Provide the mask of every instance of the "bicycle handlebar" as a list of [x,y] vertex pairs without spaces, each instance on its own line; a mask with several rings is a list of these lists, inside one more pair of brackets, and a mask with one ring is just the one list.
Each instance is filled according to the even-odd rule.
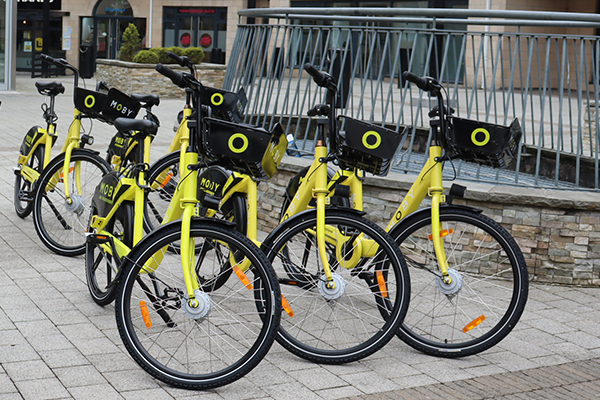
[[167,55],[172,59],[178,64],[183,67],[187,67],[193,70],[194,64],[190,58],[186,56],[180,56],[168,50]]
[[308,74],[312,77],[314,81],[318,86],[327,88],[333,91],[337,91],[337,86],[335,80],[331,75],[326,72],[320,71],[316,69],[316,67],[309,63],[305,63],[304,68]]
[[78,85],[78,80],[80,75],[78,69],[76,68],[72,65],[68,63],[65,59],[59,58],[55,58],[45,54],[41,54],[40,57],[43,61],[49,63],[71,70],[74,74],[74,81],[76,88]]
[[181,72],[175,71],[165,65],[160,63],[155,66],[156,71],[170,79],[175,85],[179,87],[184,89],[188,86],[186,80]]
[[441,89],[441,85],[433,78],[425,76],[426,77],[421,77],[415,74],[408,71],[403,71],[402,77],[406,80],[415,84],[419,88],[424,91],[428,92],[437,93]]

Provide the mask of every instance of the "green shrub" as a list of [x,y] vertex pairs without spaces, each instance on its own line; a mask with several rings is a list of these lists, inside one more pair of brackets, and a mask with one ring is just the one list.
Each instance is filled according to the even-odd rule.
[[[172,47],[166,48],[167,51],[170,51],[179,56],[183,56],[184,54],[184,49],[180,47],[174,46]],[[170,61],[173,62],[175,61]]]
[[[166,54],[170,51],[179,56],[188,56],[195,64],[199,64],[206,55],[201,47],[191,47],[184,49],[184,48],[173,46],[175,47],[155,47],[145,50],[140,51],[138,54],[145,52],[138,59],[137,55],[133,60],[134,62],[147,63],[153,63],[172,64],[176,62]],[[150,53],[155,56],[157,61],[153,61],[154,59],[147,53]],[[146,61],[135,61],[139,59]]]
[[157,64],[159,63],[159,59],[158,55],[154,52],[149,50],[142,50],[137,53],[133,59],[133,62],[137,63],[150,64]]
[[183,55],[189,57],[194,63],[195,64],[200,64],[203,59],[205,55],[204,50],[200,47],[189,47],[184,50]]
[[123,42],[120,49],[119,59],[123,61],[132,61],[135,54],[139,49],[141,40],[137,29],[135,25],[130,22],[123,34]]
[[156,54],[159,63],[168,64],[168,63],[172,63],[174,61],[169,57],[167,55],[167,49],[163,47],[154,47],[149,49],[147,49],[155,54]]

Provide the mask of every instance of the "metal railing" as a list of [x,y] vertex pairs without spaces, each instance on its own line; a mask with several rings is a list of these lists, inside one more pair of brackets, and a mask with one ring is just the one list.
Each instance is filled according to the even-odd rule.
[[427,95],[401,80],[403,70],[435,77],[446,87],[450,104],[460,117],[505,125],[518,117],[524,132],[519,156],[513,170],[498,170],[460,161],[453,161],[454,168],[446,168],[447,176],[494,183],[559,188],[600,190],[599,161],[599,115],[600,39],[593,34],[600,25],[600,15],[594,14],[446,9],[291,8],[241,10],[240,17],[270,18],[270,23],[246,24],[240,22],[228,65],[224,88],[236,91],[242,85],[250,98],[246,110],[246,122],[267,127],[281,120],[302,150],[312,151],[314,123],[306,117],[306,111],[315,104],[324,100],[324,94],[301,68],[304,63],[309,62],[339,78],[341,114],[400,130],[407,125],[412,126],[412,134],[405,138],[396,156],[393,170],[413,173],[421,169],[428,138],[428,112],[433,103]]

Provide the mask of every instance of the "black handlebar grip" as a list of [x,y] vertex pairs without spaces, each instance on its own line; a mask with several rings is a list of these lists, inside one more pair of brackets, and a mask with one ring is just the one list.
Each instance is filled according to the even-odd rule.
[[306,71],[313,79],[318,86],[325,86],[327,79],[325,75],[320,71],[315,68],[312,64],[308,63],[304,64],[304,68]]
[[428,92],[432,91],[435,88],[430,84],[430,80],[424,77],[420,77],[408,71],[404,71],[402,75],[403,78],[408,81],[414,83],[421,89]]
[[54,63],[55,61],[55,59],[54,58],[50,56],[45,54],[41,54],[40,57],[42,60],[50,63]]
[[168,67],[160,63],[155,66],[156,71],[163,75],[167,77],[177,86],[181,88],[185,88],[186,84],[182,73],[175,71]]
[[170,58],[174,60],[175,62],[181,66],[185,66],[186,64],[184,58],[179,56],[176,54],[170,51],[168,51],[167,54]]

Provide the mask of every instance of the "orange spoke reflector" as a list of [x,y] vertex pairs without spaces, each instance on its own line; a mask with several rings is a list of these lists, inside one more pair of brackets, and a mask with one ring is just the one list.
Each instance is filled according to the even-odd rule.
[[383,297],[388,297],[387,285],[386,284],[382,271],[376,271],[376,275],[379,288],[381,293]]
[[173,174],[171,173],[170,172],[162,182],[161,181],[160,187],[161,189],[165,187],[173,177]]
[[248,278],[244,272],[236,265],[235,264],[232,268],[235,273],[240,280],[249,290],[253,290],[253,286]]
[[[74,167],[70,167],[68,173],[69,174],[73,172],[75,168]],[[61,182],[64,178],[64,172],[61,172],[60,177]]]
[[290,317],[294,317],[294,313],[289,303],[282,293],[281,297],[282,299],[282,307]]
[[[455,232],[454,231],[453,229],[444,229],[440,231],[440,237],[442,237],[442,238],[451,234]],[[433,235],[431,234],[428,236],[429,240],[431,240],[433,239]]]
[[146,301],[140,301],[140,306],[143,319],[146,326],[149,330],[152,326],[152,323],[148,308],[145,302]]
[[484,315],[482,315],[472,321],[463,328],[462,331],[465,333],[471,330],[483,322],[486,318]]

